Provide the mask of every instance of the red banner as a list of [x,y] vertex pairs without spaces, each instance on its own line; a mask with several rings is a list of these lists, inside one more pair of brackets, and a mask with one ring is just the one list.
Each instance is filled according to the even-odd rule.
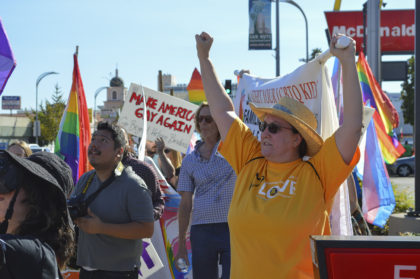
[[[415,21],[415,17],[414,10],[381,10],[380,20],[381,52],[384,53],[414,53]],[[360,52],[363,41],[363,12],[359,11],[343,11],[339,12],[325,12],[325,14],[330,34],[340,33],[352,37],[357,42],[357,52]]]

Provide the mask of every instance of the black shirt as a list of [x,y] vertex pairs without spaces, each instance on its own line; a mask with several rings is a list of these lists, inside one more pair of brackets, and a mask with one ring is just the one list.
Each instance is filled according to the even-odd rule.
[[29,278],[34,279],[51,279],[62,278],[61,274],[59,271],[54,251],[49,245],[35,238],[18,236],[7,234],[2,234],[0,237],[0,279],[25,279]]

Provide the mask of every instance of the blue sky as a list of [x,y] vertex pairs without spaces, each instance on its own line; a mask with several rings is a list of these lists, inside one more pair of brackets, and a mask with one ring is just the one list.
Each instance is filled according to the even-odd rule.
[[[72,55],[79,44],[79,64],[88,106],[93,107],[94,93],[99,87],[108,86],[117,66],[127,88],[132,81],[156,90],[158,70],[175,76],[178,83],[189,83],[194,68],[199,66],[196,55],[194,35],[204,30],[210,33],[215,39],[211,56],[221,80],[234,79],[233,70],[243,68],[250,69],[252,74],[263,77],[275,77],[275,52],[270,50],[258,51],[248,51],[248,0],[188,0],[172,1],[154,0],[150,1],[138,0],[109,1],[105,0],[36,0],[14,0],[1,3],[0,16],[7,33],[17,62],[17,66],[2,95],[17,95],[22,97],[22,108],[35,108],[35,83],[38,76],[45,72],[55,71],[61,74],[46,77],[39,85],[39,103],[51,98],[55,84],[59,85],[66,101],[71,88],[73,64]],[[298,60],[305,57],[305,27],[303,17],[297,8],[287,3],[280,3],[280,71],[282,75],[291,72],[303,63]],[[326,50],[328,46],[324,30],[328,27],[323,12],[333,10],[334,1],[295,0],[305,12],[309,26],[309,50],[317,47]],[[389,0],[385,9],[414,9],[415,1],[403,0]],[[351,0],[342,0],[341,10],[361,10],[365,1]],[[400,82],[382,84],[384,89],[393,92],[400,92]],[[384,56],[382,60],[401,60],[407,57]],[[97,105],[101,105],[105,98],[105,91],[97,97]],[[272,25],[275,21],[274,2],[272,8]]]

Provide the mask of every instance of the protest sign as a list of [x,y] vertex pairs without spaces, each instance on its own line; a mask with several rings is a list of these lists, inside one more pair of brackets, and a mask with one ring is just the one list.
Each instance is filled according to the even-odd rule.
[[268,79],[255,77],[245,74],[239,82],[235,101],[234,99],[235,110],[238,115],[243,121],[253,132],[259,138],[258,121],[249,106],[249,102],[260,104],[276,104],[281,97],[290,97],[304,104],[315,114],[318,125],[318,134],[320,129],[322,86],[322,74],[323,65],[315,60],[300,67],[290,74],[272,79]]
[[141,263],[139,272],[140,274],[140,278],[147,278],[162,268],[163,268],[163,265],[161,260],[157,253],[155,248],[152,243],[151,239],[143,239],[143,252],[141,258],[140,257]]
[[[141,137],[143,130],[143,117],[147,114],[147,139],[153,141],[159,137],[163,138],[167,147],[185,153],[189,145],[190,140],[195,128],[194,122],[195,112],[198,106],[178,98],[162,93],[153,90],[131,82],[130,88],[127,94],[119,119],[118,123],[121,127],[125,128],[128,133]],[[146,104],[146,113],[144,113],[144,104]],[[144,92],[144,99],[142,93]]]

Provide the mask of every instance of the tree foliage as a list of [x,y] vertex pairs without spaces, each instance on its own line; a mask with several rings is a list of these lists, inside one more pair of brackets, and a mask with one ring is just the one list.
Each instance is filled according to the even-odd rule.
[[[312,49],[311,53],[308,58],[308,61],[307,62],[311,61],[317,57],[318,55],[322,53],[322,50],[319,48],[316,48]],[[299,59],[299,61],[304,62],[306,62],[306,58],[303,58]]]
[[408,65],[407,78],[403,83],[402,85],[401,98],[403,102],[401,106],[403,112],[404,122],[405,123],[410,124],[414,126],[414,73],[415,75],[414,68],[414,56],[412,56],[408,61]]
[[[40,146],[46,145],[54,141],[56,137],[58,132],[61,119],[66,106],[61,91],[60,87],[56,83],[54,93],[52,96],[52,102],[46,100],[44,106],[41,102],[39,113],[38,111],[38,118],[40,122],[41,128],[41,135],[39,138],[39,142]],[[33,122],[35,119],[35,112],[36,111],[32,110],[32,114],[29,116]]]

